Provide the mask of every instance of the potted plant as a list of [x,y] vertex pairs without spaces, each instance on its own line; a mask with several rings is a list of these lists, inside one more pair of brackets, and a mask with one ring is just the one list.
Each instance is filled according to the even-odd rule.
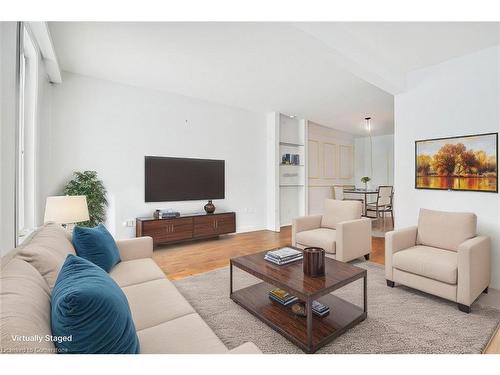
[[81,226],[93,227],[105,221],[106,217],[106,208],[108,204],[106,197],[106,190],[101,180],[99,180],[95,171],[85,171],[81,172],[74,172],[74,178],[65,185],[64,190],[64,195],[82,195],[86,196],[90,220],[88,221],[77,224]]
[[367,185],[367,184],[371,179],[370,177],[366,176],[365,176],[361,178],[361,182],[365,185],[365,190],[368,190]]

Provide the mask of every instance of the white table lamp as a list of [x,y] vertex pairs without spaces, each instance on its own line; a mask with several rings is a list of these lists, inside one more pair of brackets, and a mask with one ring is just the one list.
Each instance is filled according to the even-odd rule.
[[64,225],[87,221],[89,220],[89,215],[86,196],[52,196],[48,197],[47,196],[44,220],[45,223],[49,222],[53,222]]

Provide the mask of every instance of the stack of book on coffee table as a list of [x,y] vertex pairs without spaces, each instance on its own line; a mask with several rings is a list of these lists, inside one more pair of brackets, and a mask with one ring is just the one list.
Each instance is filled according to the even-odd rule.
[[287,306],[299,300],[298,299],[298,298],[281,289],[277,288],[275,288],[269,292],[269,298],[274,301],[275,301],[284,306]]
[[301,251],[288,247],[284,247],[274,250],[268,251],[265,255],[264,259],[275,264],[280,265],[288,264],[303,259],[303,255]]
[[327,306],[317,301],[313,301],[312,304],[312,310],[314,314],[320,317],[323,317],[329,314],[330,310],[331,309]]

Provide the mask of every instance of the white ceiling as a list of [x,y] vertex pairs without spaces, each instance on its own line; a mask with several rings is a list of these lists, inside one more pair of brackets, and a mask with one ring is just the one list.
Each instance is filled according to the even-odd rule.
[[359,135],[364,134],[363,117],[371,115],[375,134],[393,133],[393,95],[403,89],[405,73],[410,70],[438,62],[499,43],[498,24],[450,24],[364,23],[116,23],[65,23],[55,22],[49,24],[60,65],[63,70],[98,78],[171,92],[259,112],[277,111],[298,116],[328,126]]
[[324,42],[330,47],[338,52],[340,57],[347,62],[351,71],[394,94],[404,90],[406,74],[411,71],[439,63],[489,47],[500,44],[500,22],[350,22],[340,23],[331,22],[329,23],[294,23],[296,27]]
[[366,23],[345,23],[340,25],[360,43],[364,42],[371,51],[378,51],[379,56],[383,56],[402,72],[407,73],[413,70],[440,63],[449,59],[471,53],[500,43],[500,23],[486,22],[460,22],[456,23],[448,22],[406,22],[394,23],[384,22],[376,23],[372,22]]

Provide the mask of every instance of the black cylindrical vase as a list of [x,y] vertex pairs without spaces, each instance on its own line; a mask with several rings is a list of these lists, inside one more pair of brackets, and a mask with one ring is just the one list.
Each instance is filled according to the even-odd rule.
[[325,253],[324,249],[316,247],[308,247],[303,250],[303,270],[305,275],[312,277],[317,277],[325,275]]

